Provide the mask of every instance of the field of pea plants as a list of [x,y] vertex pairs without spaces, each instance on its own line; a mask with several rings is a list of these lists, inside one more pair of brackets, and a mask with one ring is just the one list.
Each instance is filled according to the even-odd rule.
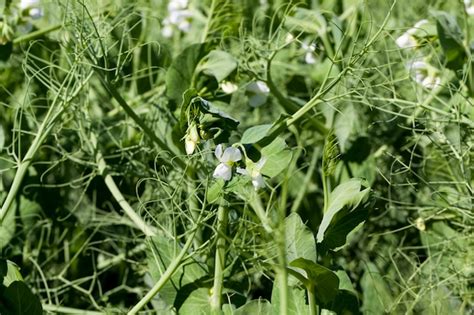
[[474,0],[0,0],[0,315],[82,314],[285,315],[417,314],[462,315],[474,312]]

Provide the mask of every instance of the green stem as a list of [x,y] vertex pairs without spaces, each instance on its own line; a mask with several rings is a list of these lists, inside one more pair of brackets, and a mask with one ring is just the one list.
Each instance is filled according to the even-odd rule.
[[133,315],[138,313],[146,304],[150,302],[153,298],[163,287],[170,279],[178,268],[182,265],[183,259],[187,253],[193,242],[195,234],[197,229],[195,225],[191,234],[184,245],[179,254],[173,260],[158,281],[146,295],[126,314]]
[[98,166],[99,174],[104,177],[104,182],[114,198],[126,214],[132,221],[146,236],[152,236],[156,235],[155,229],[147,224],[134,210],[122,194],[116,183],[111,175],[107,173],[107,165],[103,156],[100,150],[97,150],[97,140],[95,134],[91,134],[91,144],[93,148],[97,151],[96,155],[96,159]]
[[326,213],[327,211],[328,204],[329,200],[328,178],[325,171],[323,169],[321,172],[322,176],[321,176],[323,188],[323,202],[324,200],[323,207],[323,213]]
[[318,147],[315,147],[313,151],[313,156],[306,174],[304,180],[303,179],[303,184],[296,197],[291,208],[291,213],[299,211],[298,210],[298,209],[302,202],[306,194],[315,169],[316,168],[318,153]]
[[[145,133],[157,146],[169,153],[174,153],[173,151],[164,141],[157,137],[153,130],[142,120],[128,104],[125,100],[115,88],[112,84],[108,82],[102,72],[100,72],[99,68],[93,68],[99,73],[99,77],[104,87],[108,92],[119,104],[126,113]],[[175,160],[180,168],[185,169],[187,164],[176,154],[174,160]],[[164,160],[164,163],[171,165],[171,162]]]
[[[85,79],[69,97],[61,103],[58,104],[61,97],[60,93],[68,81],[73,79],[68,75],[65,79],[50,107],[37,132],[36,135],[22,160],[18,163],[18,168],[9,191],[0,211],[0,224],[2,224],[4,219],[7,215],[18,192],[24,177],[36,154],[40,147],[55,125],[55,123],[65,110],[66,106],[72,99],[76,97],[91,77],[92,73],[90,73]],[[71,69],[70,74],[74,73],[74,69]]]
[[310,315],[317,315],[318,311],[317,309],[317,305],[315,297],[315,290],[314,285],[309,285],[311,286],[307,288],[308,298],[309,309]]
[[[196,194],[196,189],[195,174],[194,169],[188,172],[189,177],[186,182],[187,182],[187,186],[188,200],[187,198],[188,209],[194,222],[198,222],[197,221],[200,215],[200,210],[198,204],[198,200]],[[195,237],[194,244],[194,248],[197,250],[202,244],[202,228],[199,227]]]
[[35,31],[25,35],[18,37],[13,40],[13,44],[18,44],[23,42],[27,42],[31,40],[46,34],[57,30],[61,28],[63,24],[58,24],[39,30]]
[[265,137],[256,144],[261,147],[265,146],[272,142],[275,138],[290,126],[294,124],[304,117],[306,114],[319,104],[323,102],[323,97],[335,87],[352,68],[368,51],[368,50],[379,37],[387,24],[392,11],[397,1],[395,0],[392,5],[383,22],[382,25],[374,35],[370,39],[361,51],[352,57],[347,66],[327,85],[324,83],[316,94],[303,106],[296,112],[289,117],[281,120],[272,126],[268,136]]
[[73,314],[94,315],[105,315],[108,313],[104,312],[92,311],[86,310],[67,307],[50,304],[43,304],[42,307],[44,311],[56,313],[69,314]]
[[210,298],[211,314],[220,314],[221,310],[222,298],[223,281],[224,277],[225,261],[226,248],[225,247],[225,237],[227,226],[228,208],[221,204],[218,209],[217,218],[217,239],[216,246],[215,261],[214,280]]
[[[275,52],[268,60],[267,65],[266,73],[267,77],[266,81],[271,92],[275,97],[286,112],[290,114],[293,114],[298,111],[301,107],[290,100],[283,95],[273,81],[271,73],[271,63],[276,54]],[[326,135],[328,132],[327,128],[319,121],[315,117],[310,117],[309,121],[315,129],[318,132],[323,135]]]
[[[267,215],[265,210],[259,197],[257,193],[254,191],[252,196],[250,197],[248,201],[250,205],[255,212],[257,216],[261,222],[263,227],[267,233],[271,234],[273,231]],[[243,198],[244,200],[247,198]]]
[[279,313],[280,315],[284,315],[288,314],[288,277],[286,255],[285,229],[284,224],[280,224],[280,226],[277,232],[278,254],[278,265],[276,271],[278,279],[279,289],[279,300],[280,298]]
[[286,230],[285,221],[286,215],[288,192],[288,171],[286,178],[283,182],[281,188],[279,209],[278,210],[278,221],[277,225],[278,227],[276,235],[277,236],[278,254],[278,269],[276,270],[279,281],[280,289],[279,287],[280,307],[280,314],[286,315],[288,312],[288,305],[289,301],[288,296],[288,284],[287,257],[286,234],[285,236]]

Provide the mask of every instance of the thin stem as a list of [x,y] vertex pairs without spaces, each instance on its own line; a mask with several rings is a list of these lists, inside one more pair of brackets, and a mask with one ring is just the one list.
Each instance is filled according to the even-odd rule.
[[284,315],[288,314],[288,274],[286,266],[287,265],[286,256],[285,228],[283,223],[281,224],[276,234],[277,238],[278,248],[278,265],[276,270],[279,286],[279,300],[280,298],[279,313],[280,315]]
[[329,193],[328,188],[327,178],[324,171],[322,171],[322,176],[323,194],[323,199],[324,203],[323,208],[323,213],[326,213],[327,211],[329,197]]
[[311,285],[311,286],[307,288],[308,297],[309,311],[310,315],[317,315],[318,311],[317,309],[317,305],[315,297],[315,290],[314,285]]
[[125,213],[140,230],[147,236],[152,236],[156,235],[155,229],[147,224],[134,210],[126,200],[111,175],[107,173],[107,165],[101,151],[97,150],[97,142],[95,134],[91,134],[91,139],[92,145],[97,152],[96,155],[96,159],[98,166],[99,174],[104,177],[104,182],[114,198],[121,207]]
[[42,307],[44,311],[66,314],[73,314],[94,315],[105,315],[108,313],[104,312],[92,311],[86,310],[67,307],[50,304],[43,304]]
[[352,57],[348,65],[327,85],[324,82],[317,93],[303,106],[296,112],[287,118],[280,121],[273,126],[268,135],[258,142],[258,145],[262,147],[270,143],[280,134],[290,126],[294,124],[304,117],[306,114],[319,104],[323,102],[323,97],[333,89],[352,68],[368,51],[368,50],[381,34],[387,24],[392,11],[397,1],[394,1],[381,26],[359,53]]
[[223,283],[225,264],[225,255],[226,251],[225,246],[225,238],[227,227],[228,208],[221,204],[218,209],[217,218],[217,238],[216,247],[215,262],[214,279],[210,301],[211,310],[212,314],[220,314],[222,301],[222,295]]
[[[301,107],[290,100],[283,95],[273,81],[271,73],[271,63],[276,54],[276,52],[268,59],[266,72],[267,78],[267,83],[272,95],[274,95],[278,102],[288,114],[293,114],[298,111]],[[310,117],[309,120],[312,125],[316,131],[323,135],[327,135],[328,131],[324,124],[319,121],[314,117]]]
[[[164,150],[169,153],[174,153],[173,151],[164,141],[157,137],[153,130],[142,120],[128,104],[125,100],[115,88],[105,77],[102,72],[100,72],[99,68],[93,68],[99,73],[99,77],[104,87],[108,92],[119,104],[122,108],[145,133],[158,147]],[[184,169],[186,168],[186,164],[179,156],[175,154],[175,159],[180,168]],[[171,165],[171,163],[165,160],[163,162]]]
[[63,24],[58,24],[42,29],[38,30],[22,36],[18,37],[13,40],[13,44],[18,44],[23,42],[27,42],[31,40],[46,34],[57,30],[61,28]]
[[281,195],[278,214],[278,227],[276,235],[277,236],[278,256],[278,267],[276,271],[280,286],[279,290],[280,306],[280,314],[285,315],[288,313],[288,277],[287,264],[288,264],[286,255],[287,255],[285,218],[286,218],[287,199],[288,195],[288,181],[289,177],[287,175],[285,180],[282,184]]
[[[187,188],[188,196],[187,203],[188,209],[192,217],[195,222],[197,221],[200,215],[197,196],[196,195],[196,189],[195,172],[193,171],[188,172],[189,178],[186,182],[187,182]],[[202,229],[199,227],[195,237],[194,244],[194,248],[197,250],[202,244]]]
[[197,230],[197,225],[195,225],[190,236],[189,237],[178,255],[173,260],[158,281],[146,295],[126,314],[133,315],[138,313],[146,304],[150,302],[153,298],[162,288],[166,283],[173,275],[177,269],[182,265],[183,259],[187,253],[193,242],[195,234]]
[[[61,87],[51,105],[37,132],[35,137],[23,159],[19,162],[17,171],[9,191],[0,211],[0,225],[2,224],[4,219],[7,215],[16,196],[26,173],[33,160],[33,159],[40,147],[55,125],[55,123],[65,110],[67,104],[75,98],[85,85],[92,75],[92,71],[81,83],[71,95],[60,104],[58,104],[61,97],[60,92],[72,77],[68,75],[63,82]],[[70,74],[72,74],[74,69],[71,69]]]
[[301,185],[301,189],[300,189],[298,194],[293,202],[292,209],[291,207],[291,212],[297,212],[299,207],[301,204],[307,192],[309,185],[315,169],[316,168],[318,153],[318,149],[316,146],[313,151],[313,155],[305,177],[303,181],[303,185]]

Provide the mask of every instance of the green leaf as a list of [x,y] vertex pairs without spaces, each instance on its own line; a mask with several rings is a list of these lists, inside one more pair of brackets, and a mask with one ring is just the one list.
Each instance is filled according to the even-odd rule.
[[263,124],[265,125],[260,125],[249,128],[244,132],[241,139],[241,143],[244,144],[252,144],[257,142],[265,137],[272,126],[272,124]]
[[181,130],[182,128],[181,132],[184,132],[187,126],[189,120],[193,119],[195,117],[188,117],[188,110],[190,105],[194,98],[198,97],[197,91],[193,88],[189,88],[191,89],[186,89],[182,94],[182,99],[180,107],[180,118],[179,123]]
[[[159,292],[161,298],[169,305],[180,306],[191,292],[199,287],[199,283],[200,279],[208,275],[198,262],[191,260],[184,265],[179,267],[170,279]],[[151,277],[154,281],[158,281],[170,263],[181,249],[177,243],[161,234],[152,238],[147,251],[147,261]]]
[[24,282],[20,281],[15,281],[9,285],[3,293],[1,300],[2,301],[1,305],[4,309],[4,314],[17,315],[22,315],[26,314],[31,315],[42,315],[43,313],[42,306],[39,299],[34,295]]
[[369,262],[366,266],[364,274],[362,277],[361,282],[363,297],[363,313],[376,315],[377,314],[388,314],[392,304],[394,302],[389,288],[376,266],[372,263]]
[[193,82],[195,70],[200,60],[205,56],[207,44],[203,43],[199,43],[188,46],[172,62],[166,74],[166,78],[167,96],[178,104],[182,104],[182,96],[185,91],[191,87],[197,88],[195,87]]
[[298,258],[304,258],[312,261],[316,261],[316,243],[313,234],[309,228],[303,223],[300,217],[297,213],[291,213],[285,220],[285,233],[286,251],[287,261],[292,261]]
[[219,82],[220,82],[229,76],[237,67],[237,62],[235,58],[230,54],[226,52],[219,50],[212,50],[201,62],[197,68],[197,72],[202,72],[207,75],[212,76]]
[[13,203],[10,210],[7,214],[4,219],[0,224],[0,250],[4,248],[10,241],[12,239],[16,229],[15,217],[15,213],[16,203]]
[[23,278],[19,270],[19,268],[14,262],[7,260],[7,270],[5,275],[4,276],[3,280],[3,284],[6,288],[7,287],[12,283],[15,281],[23,281]]
[[357,296],[357,294],[358,294],[353,285],[346,271],[342,270],[339,270],[335,272],[338,277],[340,282],[339,287],[339,289],[343,289],[351,292]]
[[291,160],[292,156],[292,152],[288,149],[284,139],[278,137],[271,143],[265,147],[261,151],[261,155],[266,158],[266,162],[261,170],[261,173],[269,177],[275,177],[285,169],[287,168]]
[[198,315],[210,314],[209,295],[209,289],[205,288],[199,288],[193,291],[186,299],[179,309],[179,314],[200,314]]
[[[288,314],[292,314],[305,315],[309,314],[309,310],[308,305],[306,301],[306,291],[296,286],[289,286],[288,289]],[[273,314],[279,314],[280,300],[280,287],[281,287],[279,278],[276,278],[273,284],[271,299],[271,304],[273,307]]]
[[342,246],[346,243],[346,237],[353,229],[367,218],[368,212],[368,207],[365,203],[369,197],[370,187],[362,190],[362,180],[354,178],[337,186],[330,194],[326,213],[324,215],[317,234],[317,242],[321,243],[321,249],[333,249],[337,247]]
[[225,183],[225,181],[221,179],[218,179],[211,185],[207,191],[207,195],[206,196],[207,202],[211,204],[216,202],[223,194],[223,190]]
[[244,305],[237,309],[233,314],[236,315],[245,315],[249,314],[256,315],[272,315],[273,313],[273,308],[272,304],[268,301],[263,299],[258,299],[260,300],[252,300],[248,302]]
[[329,269],[318,264],[313,261],[308,260],[303,258],[299,258],[289,263],[289,265],[292,267],[300,268],[306,271],[308,283],[307,285],[311,285],[314,287],[316,299],[322,303],[325,304],[329,303],[334,300],[338,292],[339,280],[338,276],[333,272]]
[[328,309],[338,314],[343,314],[354,315],[361,314],[360,309],[358,298],[356,293],[346,290],[338,290],[337,294],[333,302],[329,305],[325,305],[324,308]]
[[466,53],[466,49],[463,43],[463,34],[454,16],[442,11],[438,11],[433,13],[437,21],[437,25],[438,37],[445,56],[447,68],[454,70],[462,69],[467,55]]

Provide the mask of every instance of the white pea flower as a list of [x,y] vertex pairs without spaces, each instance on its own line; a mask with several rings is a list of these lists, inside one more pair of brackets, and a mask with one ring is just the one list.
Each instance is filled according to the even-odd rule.
[[40,6],[40,0],[21,0],[19,6],[20,10],[25,11],[27,11],[28,15],[33,19],[38,19],[42,17],[43,15],[43,11],[41,7]]
[[402,48],[413,48],[418,46],[418,43],[414,35],[419,28],[424,25],[428,23],[428,20],[424,19],[419,21],[413,27],[409,29],[399,37],[396,39],[396,43],[398,47]]
[[396,42],[397,46],[403,49],[404,48],[412,48],[417,46],[417,42],[415,38],[411,35],[407,33],[405,33],[396,39]]
[[241,168],[237,168],[237,172],[240,174],[245,175],[250,177],[255,190],[258,190],[259,188],[263,188],[265,185],[263,177],[261,173],[261,170],[266,162],[266,158],[262,157],[259,161],[255,163],[253,162],[249,159],[247,159],[246,163],[246,167],[245,169]]
[[186,9],[188,5],[189,0],[170,0],[168,4],[168,10],[170,11],[174,11],[179,10]]
[[188,155],[192,155],[195,150],[197,146],[197,145],[200,141],[200,139],[196,124],[194,123],[190,125],[187,131],[185,138],[185,150],[187,154]]
[[309,45],[307,43],[303,42],[301,46],[306,51],[305,58],[305,62],[308,64],[312,64],[316,63],[315,53],[316,45],[313,43]]
[[235,84],[229,81],[224,81],[220,83],[220,86],[223,92],[227,94],[231,94],[238,90],[238,86]]
[[262,81],[255,81],[246,86],[246,92],[249,98],[249,103],[251,107],[258,107],[266,103],[270,90],[266,83]]
[[295,38],[292,33],[288,33],[285,38],[285,44],[289,44],[295,40]]
[[468,15],[474,15],[474,3],[473,5],[472,0],[464,0],[465,9]]
[[228,182],[232,176],[232,168],[234,164],[242,159],[242,154],[238,148],[230,147],[226,148],[223,152],[222,144],[219,144],[215,150],[215,157],[219,160],[220,164],[218,164],[214,171],[213,176],[215,178],[221,178]]
[[171,0],[168,5],[168,15],[163,21],[163,26],[161,32],[163,36],[168,38],[171,37],[175,28],[183,32],[189,32],[191,25],[190,21],[193,15],[192,11],[187,9],[188,4],[188,0]]
[[410,62],[407,66],[412,77],[417,83],[428,89],[433,89],[439,87],[441,84],[441,79],[438,74],[438,70],[426,62],[422,60],[415,60]]

